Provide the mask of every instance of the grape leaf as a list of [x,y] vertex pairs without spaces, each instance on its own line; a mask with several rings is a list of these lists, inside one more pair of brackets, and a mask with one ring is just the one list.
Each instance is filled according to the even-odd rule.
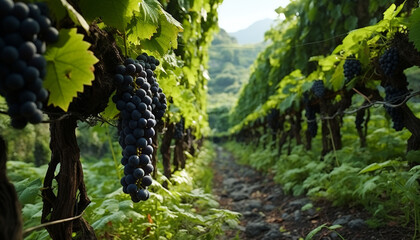
[[153,22],[153,20],[149,18],[143,18],[142,16],[138,16],[138,17],[133,18],[132,22],[130,23],[128,27],[129,31],[127,33],[127,37],[128,41],[134,44],[139,45],[141,39],[151,39],[152,36],[157,32],[158,24]]
[[341,89],[344,83],[344,73],[343,75],[344,67],[344,62],[346,61],[341,61],[336,68],[333,75],[332,76],[330,80],[330,82],[332,86],[334,91]]
[[75,10],[73,6],[69,4],[66,0],[60,0],[63,6],[66,8],[70,18],[72,19],[72,21],[78,25],[80,25],[88,34],[89,32],[89,26],[85,19]]
[[151,22],[156,23],[159,21],[159,14],[160,16],[162,9],[163,11],[162,7],[158,1],[154,0],[144,0],[140,2],[140,16],[142,16],[146,21],[146,18],[150,18]]
[[75,27],[71,29],[61,29],[60,32],[59,41],[48,48],[45,54],[45,58],[47,61],[47,74],[44,82],[44,86],[50,93],[50,95],[48,103],[61,108],[66,112],[74,97],[76,97],[78,92],[83,92],[84,85],[91,85],[91,83],[94,79],[94,64],[98,62],[98,60],[88,48],[91,47],[89,43],[83,41],[83,34],[77,34]]
[[79,4],[83,14],[88,20],[92,21],[97,18],[101,18],[104,23],[109,26],[114,27],[121,31],[124,31],[128,23],[130,23],[132,18],[135,11],[138,11],[139,7],[139,1],[137,0],[81,0]]
[[170,48],[176,49],[178,44],[177,41],[178,33],[183,31],[181,24],[176,20],[168,13],[163,10],[163,14],[159,17],[160,26],[156,34],[154,34],[151,40],[146,40],[140,42],[146,49],[157,51],[162,57]]
[[119,114],[119,110],[116,108],[116,104],[112,101],[112,98],[115,94],[115,92],[110,96],[107,107],[105,109],[102,114],[101,114],[104,119],[108,119],[109,120],[113,119]]
[[66,10],[63,6],[63,5],[60,1],[52,0],[46,0],[46,2],[50,11],[49,11],[51,15],[55,18],[55,20],[59,21],[66,17]]
[[128,30],[127,40],[137,45],[140,44],[140,39],[151,39],[152,37],[157,31],[159,24],[159,17],[163,11],[162,7],[158,1],[154,0],[145,0],[140,2],[139,7],[140,5],[140,10],[137,12],[135,12],[135,16],[132,20],[128,27],[129,31]]
[[420,27],[419,29],[420,23],[420,11],[418,8],[414,10],[412,14],[409,18],[409,40],[413,42],[416,49],[420,51]]

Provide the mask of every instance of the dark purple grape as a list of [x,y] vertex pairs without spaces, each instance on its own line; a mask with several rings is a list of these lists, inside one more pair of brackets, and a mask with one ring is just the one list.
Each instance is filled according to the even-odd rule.
[[384,53],[380,58],[379,60],[380,66],[383,71],[385,75],[389,76],[393,75],[397,67],[399,60],[398,48],[392,47],[388,49],[384,52]]
[[19,57],[19,53],[18,51],[15,47],[9,46],[5,46],[1,51],[0,55],[0,59],[3,63],[8,64],[15,62]]
[[323,97],[325,93],[325,91],[324,84],[322,80],[317,80],[315,81],[314,81],[312,86],[311,89],[315,96],[319,98]]
[[150,163],[150,158],[149,156],[145,154],[141,154],[139,157],[139,164],[140,166],[144,166]]
[[139,189],[136,195],[137,195],[137,198],[143,201],[147,200],[149,198],[149,194],[147,190],[143,189]]
[[143,177],[145,174],[144,170],[140,168],[136,168],[133,172],[133,176],[137,179],[139,179],[143,178]]
[[152,176],[147,175],[143,177],[141,184],[146,187],[151,185],[153,181],[151,177]]
[[[158,113],[162,113],[162,109],[166,109],[166,105],[162,108],[162,104],[166,104],[166,96],[159,94],[162,92],[151,68],[151,64],[156,62],[156,59],[143,54],[136,59],[127,58],[122,65],[117,66],[114,78],[117,88],[116,94],[112,97],[112,101],[116,104],[117,109],[120,111],[118,124],[119,142],[123,150],[123,159],[120,161],[125,164],[124,171],[126,183],[128,175],[139,180],[139,184],[142,184],[142,189],[137,189],[134,194],[134,186],[130,187],[130,182],[127,187],[123,187],[123,191],[130,194],[134,202],[149,199],[149,194],[146,189],[152,182],[150,175],[146,175],[154,170],[151,164],[151,157],[153,153],[152,138],[155,134],[154,128],[157,123],[154,110],[159,105]],[[137,196],[138,192],[142,194]],[[153,88],[153,93],[150,89]]]
[[26,4],[21,2],[16,2],[12,10],[12,14],[21,20],[23,20],[29,16],[30,9],[29,8]]
[[[407,89],[405,88],[395,88],[391,86],[387,86],[386,88],[385,86],[385,95],[386,93],[385,100],[386,102],[393,105],[397,105],[403,102],[405,98],[409,93]],[[393,107],[385,105],[384,107],[387,112],[390,116],[393,123],[393,128],[397,131],[401,131],[404,127],[405,126],[404,121],[404,113],[401,107]]]
[[31,18],[27,18],[21,22],[19,30],[21,35],[22,35],[25,40],[29,40],[32,41],[40,31],[40,27],[38,23],[38,22]]
[[343,67],[344,69],[344,75],[346,79],[346,83],[347,83],[356,76],[360,75],[361,71],[361,64],[359,60],[353,59],[346,59],[346,60]]
[[28,41],[24,43],[19,47],[19,56],[20,58],[25,60],[29,60],[33,58],[37,51],[37,49],[34,43],[29,41]]
[[135,184],[129,184],[127,187],[127,192],[131,194],[135,194],[137,192],[138,188]]

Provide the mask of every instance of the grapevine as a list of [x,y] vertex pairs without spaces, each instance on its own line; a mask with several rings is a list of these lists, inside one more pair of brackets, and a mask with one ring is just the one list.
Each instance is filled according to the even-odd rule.
[[308,94],[304,94],[305,114],[306,119],[307,117],[307,130],[312,138],[316,136],[318,128],[318,126],[316,120],[316,113],[318,113],[320,112],[319,105],[312,105],[309,100]]
[[267,120],[268,124],[273,131],[277,131],[279,127],[279,121],[280,113],[278,109],[271,109],[270,113],[267,116]]
[[42,111],[43,104],[48,97],[48,92],[43,86],[43,79],[46,74],[46,61],[42,54],[46,52],[46,42],[50,43],[58,41],[58,30],[51,26],[51,20],[47,17],[48,13],[45,7],[41,4],[27,4],[20,2],[14,3],[10,0],[4,0],[0,2],[1,7],[0,18],[1,25],[0,32],[0,59],[1,63],[0,68],[0,94],[5,97],[8,107],[8,113],[11,118],[11,126],[18,129],[24,128],[29,123],[36,124],[42,121]]
[[356,129],[362,129],[363,127],[362,125],[365,120],[364,118],[365,116],[365,110],[361,110],[363,111],[358,111],[356,115],[355,122]]

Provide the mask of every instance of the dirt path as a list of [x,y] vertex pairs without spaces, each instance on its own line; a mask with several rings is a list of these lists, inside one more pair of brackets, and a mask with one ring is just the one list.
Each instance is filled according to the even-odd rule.
[[310,231],[323,224],[330,226],[338,224],[343,226],[335,231],[324,228],[313,239],[331,240],[340,239],[340,234],[344,239],[373,240],[395,240],[412,239],[413,233],[399,226],[389,226],[377,229],[368,229],[366,221],[369,217],[363,210],[354,208],[342,208],[332,207],[329,202],[314,202],[304,196],[300,197],[295,197],[285,194],[280,186],[274,183],[271,176],[266,176],[246,166],[238,165],[231,154],[222,148],[216,147],[217,157],[213,163],[214,171],[214,193],[219,197],[219,201],[222,207],[242,213],[240,228],[236,231],[227,232],[223,239],[234,239],[237,234],[239,239],[290,240],[304,239]]

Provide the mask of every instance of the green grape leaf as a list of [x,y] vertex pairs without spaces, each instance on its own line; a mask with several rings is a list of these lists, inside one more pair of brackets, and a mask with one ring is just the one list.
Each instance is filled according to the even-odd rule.
[[134,17],[128,27],[127,40],[137,45],[140,44],[140,40],[145,39],[150,39],[157,31],[159,24],[159,15],[163,13],[162,7],[158,1],[154,0],[145,0],[140,3],[140,8],[139,12],[136,12]]
[[65,16],[66,18],[66,10],[63,5],[62,2],[55,0],[46,0],[46,2],[50,11],[49,11],[56,20],[62,20]]
[[288,109],[291,107],[292,107],[293,103],[295,100],[297,96],[298,95],[294,93],[292,94],[287,97],[280,103],[279,108],[281,113],[283,113]]
[[110,120],[116,117],[117,114],[119,114],[119,110],[116,108],[116,104],[112,101],[112,98],[115,94],[115,92],[110,96],[107,107],[105,109],[101,115],[102,115],[102,117],[108,120]]
[[332,76],[330,81],[334,91],[341,89],[344,83],[344,68],[343,66],[345,61],[341,61],[336,68],[333,75]]
[[83,92],[84,85],[90,85],[94,79],[94,64],[98,62],[98,60],[88,48],[91,47],[89,43],[83,41],[83,34],[77,34],[75,27],[71,29],[61,29],[60,32],[59,41],[48,48],[45,54],[45,58],[47,62],[47,74],[44,81],[44,86],[50,93],[50,95],[48,103],[61,108],[66,112],[74,97],[76,97],[78,92]]
[[394,4],[393,4],[383,13],[384,17],[383,19],[387,19],[388,20],[392,18],[393,18],[393,14],[395,9],[396,9],[396,5]]
[[73,6],[69,4],[66,0],[60,0],[62,4],[66,9],[70,17],[74,23],[80,26],[88,33],[89,33],[89,26],[84,17],[79,14],[74,8]]
[[157,0],[144,0],[140,2],[140,16],[142,16],[144,21],[146,18],[150,18],[151,22],[156,23],[159,21],[159,15],[160,15],[162,10],[162,6],[160,4]]
[[139,17],[135,17],[128,27],[127,38],[128,41],[136,45],[139,45],[141,39],[151,39],[152,36],[157,32],[158,24],[153,22],[150,18],[143,19],[140,15]]
[[33,203],[33,205],[36,201],[36,197],[40,194],[40,188],[42,187],[42,183],[40,179],[36,179],[24,187],[26,188],[20,193],[18,197],[20,202],[23,204]]
[[419,52],[420,50],[420,11],[417,7],[417,9],[415,9],[409,19],[409,39],[414,45]]
[[152,39],[143,41],[141,43],[144,47],[144,48],[148,49],[152,51],[157,51],[162,57],[170,48],[176,49],[178,44],[177,41],[178,33],[183,31],[181,24],[176,20],[168,13],[162,10],[163,12],[159,19],[160,23],[160,27],[158,29],[157,33],[153,35]]
[[384,20],[390,20],[396,17],[401,11],[403,7],[405,2],[404,2],[398,6],[398,9],[395,4],[393,4],[385,11],[383,15],[384,15]]
[[81,0],[79,4],[83,14],[88,20],[92,21],[97,18],[101,18],[104,23],[109,26],[114,27],[121,31],[125,31],[127,24],[130,23],[132,18],[135,11],[138,11],[139,7],[139,1],[137,0]]

